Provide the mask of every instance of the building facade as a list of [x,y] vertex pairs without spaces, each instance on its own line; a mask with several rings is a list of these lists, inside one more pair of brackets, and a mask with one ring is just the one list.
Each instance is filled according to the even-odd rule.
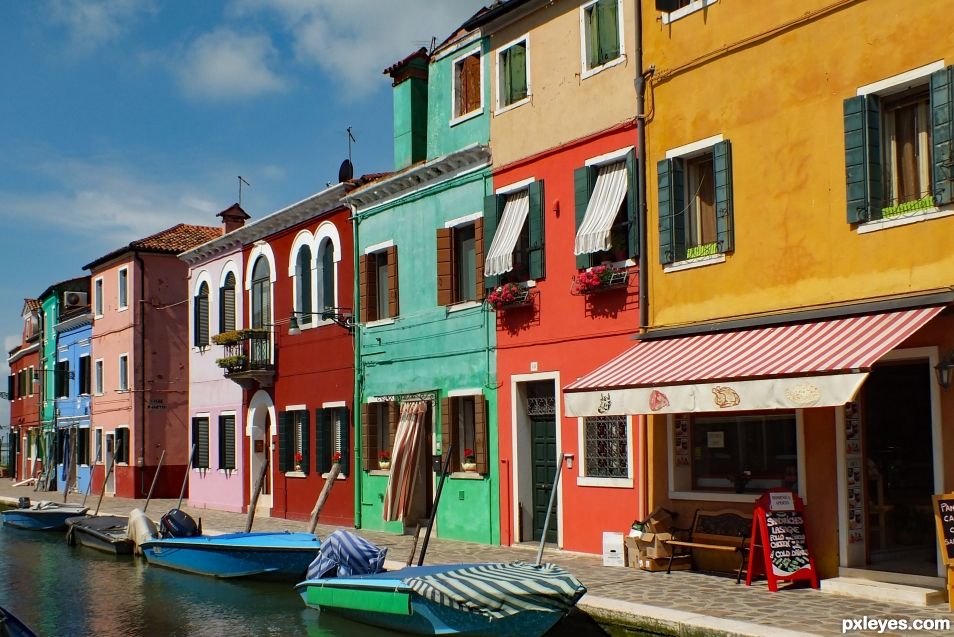
[[10,373],[8,380],[8,396],[10,400],[11,463],[15,463],[14,479],[23,480],[33,477],[42,478],[45,468],[49,468],[52,461],[50,457],[54,441],[41,435],[40,422],[41,402],[36,374],[40,366],[41,332],[41,307],[38,299],[25,299],[21,314],[23,325],[21,344],[9,351],[8,362]]

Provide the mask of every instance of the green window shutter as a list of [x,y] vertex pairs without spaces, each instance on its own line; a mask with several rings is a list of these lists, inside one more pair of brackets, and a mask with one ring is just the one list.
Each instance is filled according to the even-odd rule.
[[288,411],[283,411],[278,413],[278,468],[280,472],[289,472],[294,466],[294,437],[292,429],[293,422]]
[[340,470],[341,474],[348,475],[350,463],[350,426],[349,411],[347,407],[341,407],[336,409],[337,421],[340,428],[340,447],[341,451]]
[[197,420],[196,454],[196,459],[195,466],[204,469],[208,469],[210,464],[209,459],[210,446],[209,433],[209,419],[205,417],[195,419]]
[[192,420],[192,446],[195,448],[192,451],[192,468],[200,468],[199,459],[200,454],[199,433],[199,418],[194,417]]
[[954,199],[954,128],[954,67],[950,66],[932,74],[930,84],[931,136],[933,163],[933,174],[934,200],[936,205],[950,204]]
[[713,148],[713,168],[714,198],[716,221],[716,232],[719,252],[728,252],[734,249],[733,199],[732,192],[732,173],[731,150],[731,143],[727,140],[715,144]]
[[844,101],[845,154],[846,158],[846,204],[847,222],[858,223],[880,217],[883,206],[883,173],[881,161],[880,102],[876,95],[850,97]]
[[617,9],[618,5],[617,0],[599,0],[594,9],[594,20],[597,24],[599,52],[596,64],[601,65],[620,56],[619,31]]
[[219,425],[218,435],[219,461],[219,468],[225,470],[235,470],[235,416],[224,416],[220,415],[218,423]]
[[599,25],[600,17],[597,9],[597,5],[593,5],[586,10],[590,21],[585,27],[587,30],[587,66],[592,68],[600,65],[600,30]]
[[526,61],[526,43],[520,43],[513,46],[509,49],[509,81],[508,104],[516,102],[526,97],[528,93]]
[[316,419],[316,469],[320,475],[326,473],[331,469],[331,456],[333,452],[333,446],[329,440],[328,433],[330,419],[328,410],[322,409],[316,409],[315,413]]
[[[492,243],[502,212],[505,197],[491,194],[484,198],[483,234],[484,240],[484,254],[488,253]],[[485,289],[495,289],[499,284],[499,276],[484,276],[484,285]],[[484,264],[482,262],[479,267],[483,268]]]
[[626,157],[627,179],[627,193],[626,197],[627,215],[627,256],[634,259],[638,257],[639,251],[639,229],[638,216],[639,212],[638,189],[638,182],[639,176],[637,168],[635,150],[631,150]]
[[310,469],[310,423],[309,412],[306,410],[297,411],[300,420],[301,448],[302,459],[301,464],[301,471],[307,475]]
[[529,275],[531,279],[542,279],[545,275],[545,234],[544,211],[545,202],[544,193],[544,185],[542,179],[529,184],[529,210],[528,214],[529,232]]
[[[578,233],[583,222],[587,208],[595,183],[595,170],[590,166],[584,166],[574,170],[575,214],[575,228]],[[576,267],[579,269],[585,269],[591,265],[591,255],[587,253],[576,255]]]
[[658,223],[659,235],[659,259],[661,264],[667,264],[675,261],[673,227],[673,209],[672,162],[669,158],[657,162],[658,193],[659,215]]
[[12,374],[8,376],[8,400],[14,400],[16,396],[15,395],[14,381],[14,377]]

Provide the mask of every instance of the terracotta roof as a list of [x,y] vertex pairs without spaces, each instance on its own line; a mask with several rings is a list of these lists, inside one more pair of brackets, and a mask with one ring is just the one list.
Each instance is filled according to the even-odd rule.
[[144,238],[136,240],[95,260],[84,266],[84,269],[91,269],[126,252],[133,251],[170,254],[179,254],[219,237],[223,234],[223,228],[216,226],[201,226],[186,224],[178,224],[170,228]]
[[425,61],[429,61],[429,55],[427,49],[424,47],[421,48],[413,52],[403,59],[386,68],[383,72],[383,74],[388,75],[394,73],[420,56]]
[[24,298],[24,307],[32,311],[41,311],[41,304],[38,299],[28,298]]

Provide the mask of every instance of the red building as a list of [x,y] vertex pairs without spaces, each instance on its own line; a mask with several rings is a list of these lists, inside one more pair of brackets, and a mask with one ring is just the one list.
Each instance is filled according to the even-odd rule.
[[354,270],[350,209],[340,204],[340,198],[355,186],[351,181],[337,185],[246,226],[234,234],[244,243],[245,324],[259,344],[248,344],[249,359],[245,368],[227,371],[228,377],[243,385],[250,478],[246,484],[254,485],[262,471],[266,454],[269,461],[256,507],[262,514],[307,521],[335,460],[340,459],[340,474],[321,512],[321,522],[352,525],[354,519],[353,438],[354,355],[351,328]]
[[10,401],[11,463],[14,467],[14,476],[17,481],[32,477],[39,477],[45,467],[49,466],[48,452],[52,454],[52,440],[45,440],[40,430],[41,385],[39,381],[40,367],[41,306],[37,299],[25,299],[22,314],[23,321],[22,342],[9,352],[8,361],[10,372],[8,379],[8,397]]

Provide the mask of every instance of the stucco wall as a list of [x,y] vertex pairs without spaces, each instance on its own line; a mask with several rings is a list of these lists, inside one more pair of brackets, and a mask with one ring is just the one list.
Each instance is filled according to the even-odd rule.
[[[486,144],[489,140],[490,105],[489,70],[491,66],[491,58],[488,54],[488,40],[466,38],[437,53],[436,58],[429,64],[427,116],[427,157],[432,158],[441,156],[474,143]],[[482,83],[483,107],[479,114],[452,125],[453,113],[452,89],[455,80],[453,70],[455,60],[476,50],[481,51],[482,63]]]

